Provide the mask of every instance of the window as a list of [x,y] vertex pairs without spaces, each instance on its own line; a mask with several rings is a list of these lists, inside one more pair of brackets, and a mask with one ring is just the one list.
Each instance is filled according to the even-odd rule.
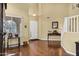
[[7,20],[3,20],[3,32],[10,33],[15,33],[20,34],[20,28],[21,22],[21,18],[17,17],[10,16],[6,16],[5,19]]
[[13,20],[9,20],[5,21],[4,19],[3,24],[3,32],[11,33],[15,33],[13,34],[17,33],[17,29],[16,24]]

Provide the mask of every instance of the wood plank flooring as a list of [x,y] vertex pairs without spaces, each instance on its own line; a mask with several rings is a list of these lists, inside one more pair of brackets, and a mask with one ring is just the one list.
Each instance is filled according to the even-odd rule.
[[[8,54],[7,55],[9,55],[9,54],[14,54],[15,56],[71,56],[70,54],[68,54],[63,50],[63,48],[60,46],[60,43],[58,43],[56,44],[55,42],[54,43],[51,41],[52,44],[51,46],[50,45],[48,46],[48,41],[45,41],[45,40],[30,41],[29,45],[24,47],[21,47],[20,50],[18,48],[13,48],[8,50]],[[6,52],[7,52],[7,49]],[[57,46],[57,45],[59,45]],[[56,46],[56,47],[55,46]],[[15,53],[16,53],[16,54]]]

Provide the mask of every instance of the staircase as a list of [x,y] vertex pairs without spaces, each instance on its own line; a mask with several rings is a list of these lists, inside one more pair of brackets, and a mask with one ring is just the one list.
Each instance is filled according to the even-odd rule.
[[76,16],[65,17],[64,19],[64,23],[61,33],[61,45],[67,53],[74,55],[76,55],[76,51],[75,48],[76,50],[75,46],[75,42],[79,40],[79,15],[74,15]]

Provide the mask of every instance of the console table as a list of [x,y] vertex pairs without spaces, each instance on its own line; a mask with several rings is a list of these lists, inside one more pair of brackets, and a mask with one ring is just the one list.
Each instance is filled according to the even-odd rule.
[[61,36],[61,34],[59,33],[48,33],[47,39],[49,40],[49,36]]
[[[49,36],[61,36],[61,34],[59,33],[48,33],[47,39],[48,41],[48,47],[50,44],[49,43],[50,41]],[[59,42],[60,42],[60,41],[59,40]]]
[[[9,33],[9,35],[7,39],[7,51],[8,53],[8,49],[11,47],[9,46],[18,45],[18,51],[20,54],[20,38],[17,33],[14,38],[13,36],[12,38],[12,33]],[[16,40],[18,42],[15,44],[10,43],[11,39],[12,40]],[[16,53],[15,52],[15,54],[16,54]]]

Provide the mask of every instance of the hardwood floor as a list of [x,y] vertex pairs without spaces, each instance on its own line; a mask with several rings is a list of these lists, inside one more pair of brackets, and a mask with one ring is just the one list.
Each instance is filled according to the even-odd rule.
[[[67,56],[71,56],[71,55],[66,53],[60,45],[60,43],[55,44],[55,41],[53,44],[51,40],[52,46],[51,43],[48,47],[48,41],[40,40],[36,40],[38,41],[30,41],[30,44],[28,46],[22,47],[21,46],[20,50],[17,48],[13,48],[8,50],[8,54],[6,55],[12,54],[16,56],[65,56],[63,55]],[[51,45],[51,46],[50,47],[50,45]],[[57,47],[57,45],[58,45],[58,46]],[[56,47],[55,48],[55,46],[56,46]],[[7,53],[7,50],[6,51]],[[16,54],[15,55],[15,53],[16,53]]]

